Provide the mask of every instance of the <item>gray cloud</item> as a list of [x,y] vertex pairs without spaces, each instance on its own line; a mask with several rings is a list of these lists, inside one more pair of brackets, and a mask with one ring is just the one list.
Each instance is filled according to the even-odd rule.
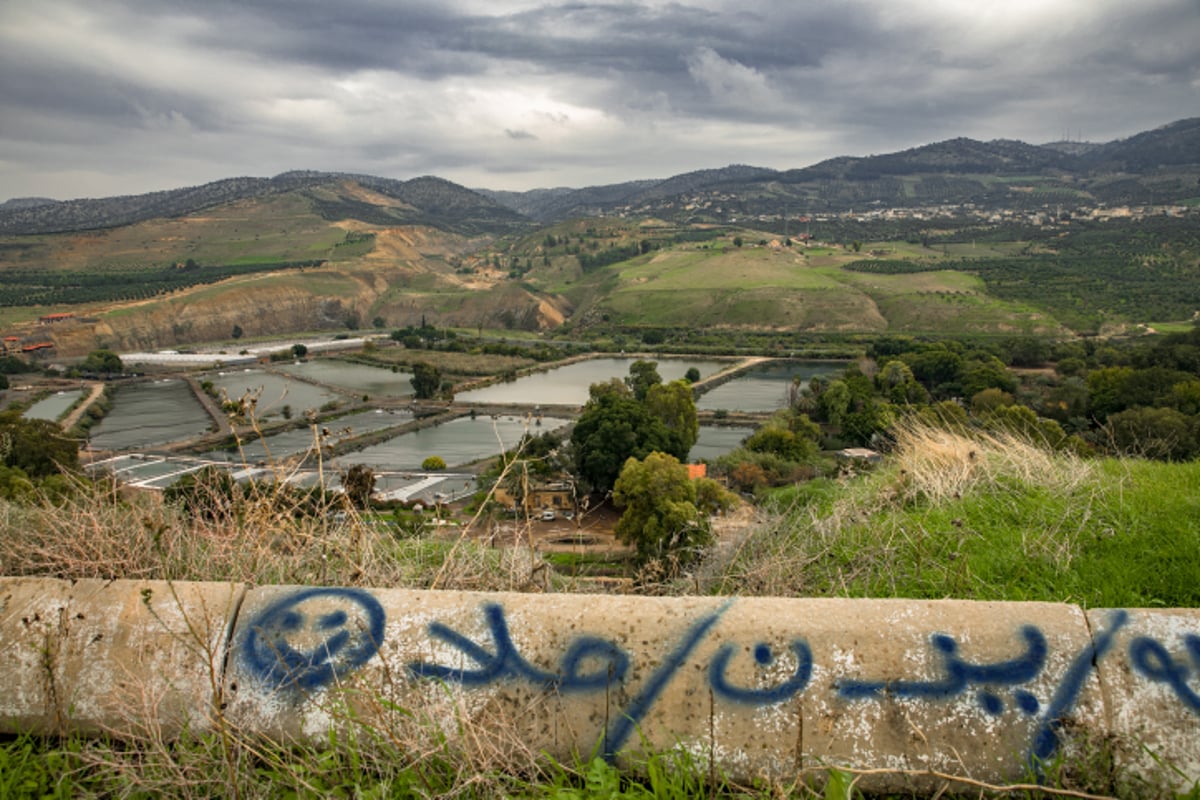
[[197,3],[180,0],[15,0],[0,7],[0,195],[46,194],[59,197],[144,191],[240,174],[268,174],[289,169],[342,169],[398,177],[435,173],[466,184],[505,188],[602,183],[744,162],[787,169],[836,155],[885,152],[957,135],[1046,141],[1070,129],[1096,140],[1115,138],[1196,113],[1200,96],[1200,14],[1193,0],[1071,0],[980,4],[969,0],[851,0],[845,3],[711,0],[582,2],[465,0],[419,2],[374,0],[231,0]]

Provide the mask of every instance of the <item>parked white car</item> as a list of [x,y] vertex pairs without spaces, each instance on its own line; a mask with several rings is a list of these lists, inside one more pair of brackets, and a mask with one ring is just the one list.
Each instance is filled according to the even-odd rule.
[[544,509],[541,515],[541,519],[544,521],[552,521],[556,519],[557,515],[554,509]]

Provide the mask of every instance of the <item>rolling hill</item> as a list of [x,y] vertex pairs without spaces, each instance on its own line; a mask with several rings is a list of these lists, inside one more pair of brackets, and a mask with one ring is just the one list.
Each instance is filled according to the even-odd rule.
[[[46,338],[65,356],[103,345],[119,349],[170,347],[229,338],[235,328],[251,336],[376,325],[400,327],[428,319],[440,325],[547,331],[568,322],[573,330],[610,326],[731,327],[813,332],[956,332],[1059,334],[1067,329],[1094,331],[1111,321],[1144,321],[1149,309],[1170,307],[1177,317],[1200,307],[1198,245],[1185,220],[1155,222],[1150,230],[1056,228],[1048,234],[1027,223],[865,226],[835,213],[852,208],[952,207],[995,210],[997,219],[1022,219],[1065,207],[1147,203],[1200,204],[1200,119],[1190,119],[1107,144],[950,140],[885,155],[838,158],[786,172],[741,165],[599,187],[508,192],[473,191],[433,176],[404,181],[344,173],[290,172],[270,178],[239,178],[139,196],[62,201],[25,197],[0,204],[0,324],[26,342]],[[835,247],[789,247],[786,215],[826,212],[815,234]],[[49,313],[73,315],[50,329],[34,321]],[[1037,289],[1038,275],[1053,277],[1053,292]]]
[[[777,215],[788,208],[794,213],[841,211],[878,205],[891,207],[970,203],[990,207],[1031,207],[1046,201],[1047,196],[1105,204],[1180,202],[1200,198],[1200,118],[1189,118],[1121,140],[1103,144],[1060,143],[1038,146],[1010,140],[978,141],[962,137],[893,153],[863,157],[838,157],[808,167],[779,171],[756,167],[736,166],[690,173],[655,182],[643,181],[571,190],[539,190],[529,193],[481,192],[546,224],[581,215],[633,212],[675,221],[722,221],[688,207],[699,195],[721,195],[726,216]],[[1020,178],[1041,190],[1035,196],[1015,189],[1008,178]]]

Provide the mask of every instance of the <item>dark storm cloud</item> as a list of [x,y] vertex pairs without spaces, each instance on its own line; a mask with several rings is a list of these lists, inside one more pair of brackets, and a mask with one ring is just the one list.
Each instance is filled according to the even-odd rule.
[[740,162],[787,168],[842,154],[884,152],[960,135],[1045,141],[1071,129],[1103,141],[1197,113],[1200,104],[1200,10],[1194,0],[1058,0],[941,0],[824,2],[703,0],[554,3],[518,0],[387,2],[383,0],[223,0],[200,3],[181,0],[13,0],[0,6],[0,185],[8,195],[139,191],[237,174],[266,174],[291,168],[343,169],[402,177],[430,172],[476,186],[497,175],[505,188],[618,181]]

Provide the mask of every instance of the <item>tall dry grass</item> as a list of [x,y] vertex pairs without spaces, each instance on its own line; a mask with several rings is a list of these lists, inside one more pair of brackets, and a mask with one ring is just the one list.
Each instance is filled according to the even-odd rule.
[[296,496],[281,484],[259,484],[246,496],[224,504],[214,502],[212,514],[194,514],[149,492],[125,492],[109,482],[79,485],[73,493],[55,503],[47,501],[32,505],[0,502],[0,574],[74,578],[242,581],[254,584],[294,584],[426,587],[526,591],[542,587],[543,579],[530,551],[521,548],[491,549],[476,541],[467,527],[456,542],[404,536],[396,526],[362,514],[335,499],[320,513],[299,513]]
[[[996,518],[1010,518],[1022,539],[1023,556],[1066,569],[1079,551],[1094,508],[1108,489],[1093,463],[1018,434],[940,427],[912,419],[900,422],[895,431],[895,445],[885,465],[865,475],[846,475],[824,492],[797,491],[789,504],[759,510],[757,522],[713,552],[694,578],[695,584],[708,592],[782,596],[908,596],[938,589],[964,598],[992,590],[978,585],[966,559],[961,557],[980,534],[958,518],[945,519],[946,508],[985,506]],[[1073,512],[1065,516],[1029,500],[1030,496],[1047,493],[1070,500]]]
[[891,460],[896,471],[892,485],[884,488],[899,503],[921,500],[933,503],[963,496],[975,490],[989,490],[1017,485],[1037,486],[1060,492],[1073,492],[1080,486],[1094,481],[1095,472],[1092,464],[1067,451],[1055,451],[1045,443],[1018,433],[1001,431],[965,430],[933,426],[909,417],[895,427],[895,445]]

